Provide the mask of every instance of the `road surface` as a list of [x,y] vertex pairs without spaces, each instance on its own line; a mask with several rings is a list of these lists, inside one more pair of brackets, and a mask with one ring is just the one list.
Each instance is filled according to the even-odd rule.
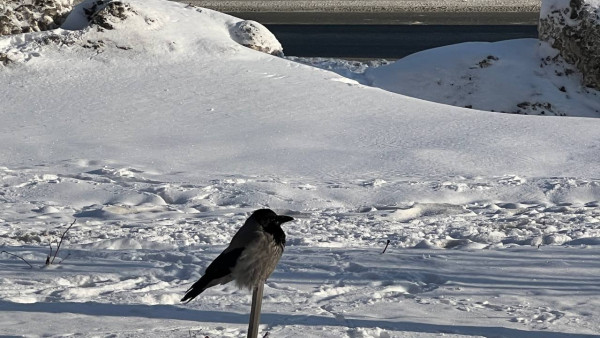
[[425,25],[421,26],[409,25],[266,25],[269,30],[273,32],[284,48],[284,54],[292,56],[319,57],[333,57],[355,59],[383,58],[388,59],[397,59],[415,52],[436,47],[470,41],[496,41],[521,38],[537,38],[537,27],[528,25],[479,26],[461,25]]
[[261,11],[290,12],[412,12],[539,12],[540,0],[286,0],[181,0],[179,1],[227,12]]

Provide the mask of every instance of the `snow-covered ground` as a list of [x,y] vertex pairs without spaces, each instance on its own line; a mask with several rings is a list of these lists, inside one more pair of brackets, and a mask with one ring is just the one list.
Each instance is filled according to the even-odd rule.
[[[360,84],[355,73],[349,77],[244,48],[230,38],[239,19],[208,10],[160,0],[132,1],[123,21],[112,17],[111,29],[60,30],[0,38],[0,54],[7,65],[0,66],[0,202],[0,258],[0,336],[245,337],[250,301],[249,293],[229,285],[211,288],[191,304],[181,305],[178,300],[222,249],[252,210],[266,206],[298,220],[284,226],[289,243],[278,267],[266,284],[261,333],[276,337],[591,337],[600,335],[600,289],[600,119],[583,117],[581,97],[572,101],[575,117],[537,116],[496,113],[429,102]],[[535,45],[531,40],[508,43],[464,45],[467,64],[485,54],[515,63],[514,69],[502,64],[502,71],[539,87],[540,97],[553,97],[554,87],[538,84],[556,80],[527,70],[530,60],[511,59],[507,49]],[[354,67],[372,82],[391,84],[400,63],[373,69]],[[43,267],[50,246],[75,219],[54,265]],[[422,53],[420,69],[461,46]],[[77,29],[83,11],[66,25]],[[588,105],[597,104],[597,97],[587,93]],[[485,90],[491,101],[498,102],[490,88]],[[8,253],[24,257],[33,268]],[[423,94],[435,90],[423,85]]]

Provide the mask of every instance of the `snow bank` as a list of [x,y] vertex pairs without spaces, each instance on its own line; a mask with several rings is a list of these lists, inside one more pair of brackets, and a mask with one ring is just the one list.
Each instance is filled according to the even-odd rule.
[[[49,31],[44,34],[19,37],[11,35],[0,42],[0,65],[24,62],[40,55],[39,51],[42,46],[51,44],[56,47],[81,47],[101,53],[107,48],[116,48],[124,50],[131,49],[132,42],[138,38],[137,44],[147,52],[154,51],[161,54],[166,45],[154,43],[157,37],[149,37],[142,34],[130,40],[125,33],[113,33],[113,37],[107,36],[103,39],[91,33],[86,34],[90,37],[87,41],[81,41],[81,32],[87,31],[89,26],[100,32],[107,30],[136,31],[142,29],[161,30],[165,23],[158,18],[162,15],[151,10],[147,10],[143,4],[132,2],[88,0],[77,5],[64,21],[60,29]],[[281,45],[273,35],[264,26],[252,21],[246,21],[222,14],[217,14],[211,10],[189,5],[183,9],[188,11],[194,11],[202,17],[215,19],[220,24],[207,26],[211,29],[205,30],[198,40],[209,49],[218,48],[219,41],[233,41],[243,46],[274,55],[283,56],[283,50]],[[167,41],[166,48],[172,52],[181,51],[176,45],[178,41]],[[182,29],[197,30],[196,28],[187,27]],[[167,40],[177,40],[168,35]],[[207,47],[212,42],[217,44],[212,47]],[[19,41],[28,43],[19,45]],[[114,45],[107,47],[107,42]],[[188,21],[187,25],[194,24]],[[49,51],[54,47],[48,47]],[[171,56],[178,54],[174,52]]]
[[600,92],[581,86],[581,74],[567,65],[560,65],[549,62],[551,57],[558,58],[556,51],[544,46],[540,46],[537,39],[521,39],[493,43],[473,42],[438,48],[413,54],[389,65],[367,69],[364,73],[363,83],[398,93],[431,101],[462,107],[506,113],[544,115],[600,117]]

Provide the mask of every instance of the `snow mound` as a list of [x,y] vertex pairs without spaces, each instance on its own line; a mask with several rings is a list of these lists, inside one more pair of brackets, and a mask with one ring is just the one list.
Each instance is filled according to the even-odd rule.
[[283,49],[281,45],[274,35],[265,27],[261,24],[255,21],[249,20],[245,20],[237,23],[230,28],[231,36],[233,40],[246,47],[259,51],[278,56],[283,56]]
[[[15,63],[25,63],[47,55],[76,54],[82,52],[92,59],[99,61],[110,61],[102,55],[109,50],[115,50],[118,58],[122,60],[131,60],[132,56],[149,53],[175,61],[188,58],[197,53],[209,55],[220,54],[234,54],[243,46],[274,55],[283,55],[281,45],[269,30],[257,22],[243,20],[207,9],[176,3],[163,4],[160,0],[143,1],[139,0],[123,1],[87,0],[74,7],[60,28],[38,34],[18,35],[10,35],[0,38],[0,65],[7,65]],[[157,3],[183,19],[171,23],[170,15],[156,8]],[[190,34],[177,34],[184,31]]]
[[437,48],[413,54],[388,65],[367,69],[364,73],[364,83],[397,93],[422,99],[456,106],[482,110],[519,114],[600,117],[600,92],[581,85],[581,76],[572,66],[558,66],[548,61],[559,58],[557,51],[533,38],[492,43],[480,42],[472,42]]

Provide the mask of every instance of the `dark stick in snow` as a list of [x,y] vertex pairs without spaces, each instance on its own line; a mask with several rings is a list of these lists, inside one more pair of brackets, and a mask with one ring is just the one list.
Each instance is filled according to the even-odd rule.
[[247,338],[258,338],[258,330],[260,318],[262,302],[264,285],[263,283],[254,288],[253,292],[251,310],[248,331]]
[[390,240],[388,239],[385,247],[382,253],[380,254],[384,254],[387,249],[389,244],[390,244]]
[[29,265],[30,268],[33,268],[31,264],[27,262],[24,258],[18,255],[10,253],[4,250],[0,253],[6,253],[10,255],[18,258],[25,262],[25,263]]

